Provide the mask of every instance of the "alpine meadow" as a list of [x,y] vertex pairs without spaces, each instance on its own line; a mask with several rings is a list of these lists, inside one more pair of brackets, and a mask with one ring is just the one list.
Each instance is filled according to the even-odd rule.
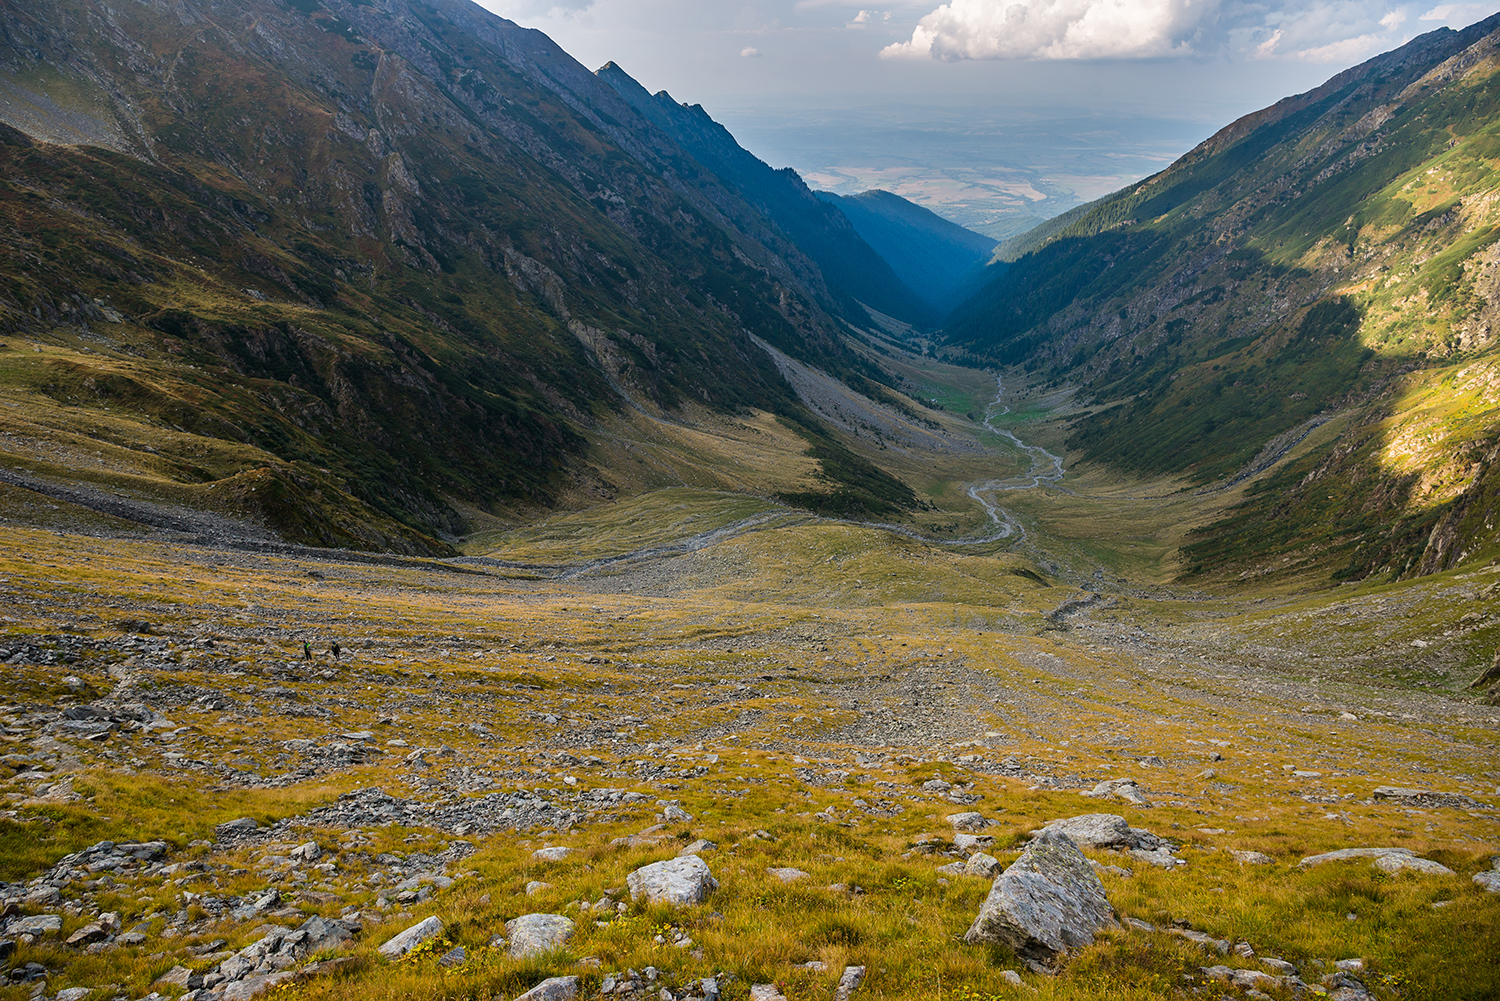
[[896,191],[837,194],[748,150],[690,94],[653,93],[617,61],[589,71],[550,38],[465,0],[0,0],[0,1001],[1009,1001],[1488,1001],[1500,993],[1500,16],[1426,32],[1223,128],[1160,171],[997,242]]

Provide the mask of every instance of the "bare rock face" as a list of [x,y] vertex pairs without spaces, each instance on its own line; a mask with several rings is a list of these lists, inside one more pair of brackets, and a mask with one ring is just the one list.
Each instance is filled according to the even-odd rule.
[[1114,924],[1114,913],[1102,884],[1072,838],[1060,831],[1044,828],[1023,854],[994,881],[991,891],[964,940],[972,944],[994,942],[1009,945],[1032,971],[1054,973],[1059,960],[1068,952],[1092,944],[1096,931]]
[[627,875],[627,885],[633,899],[646,898],[649,902],[688,905],[702,903],[718,886],[706,863],[695,854],[650,864]]

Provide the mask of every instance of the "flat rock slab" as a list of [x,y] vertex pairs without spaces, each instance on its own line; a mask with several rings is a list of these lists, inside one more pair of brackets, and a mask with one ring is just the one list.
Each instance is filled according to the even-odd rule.
[[440,936],[444,930],[444,924],[438,917],[432,916],[398,934],[380,946],[377,952],[391,959],[398,958],[430,939]]
[[1472,877],[1472,881],[1486,891],[1492,893],[1500,893],[1500,870],[1493,869],[1477,873]]
[[1369,847],[1344,849],[1307,857],[1298,864],[1302,867],[1310,867],[1333,861],[1369,859],[1378,868],[1387,873],[1395,873],[1405,870],[1428,875],[1456,875],[1452,870],[1436,862],[1418,857],[1410,849],[1389,847]]
[[993,822],[984,817],[981,813],[971,811],[948,815],[945,819],[957,831],[976,831],[992,825]]
[[1114,915],[1101,882],[1073,839],[1061,831],[1045,828],[1022,854],[996,881],[964,940],[972,944],[987,942],[1007,944],[1036,972],[1052,973],[1065,953],[1092,944],[1096,931],[1114,924]]
[[644,898],[650,902],[689,905],[701,903],[719,887],[707,864],[698,856],[691,855],[650,864],[627,875],[627,884],[633,900]]
[[532,852],[532,858],[542,861],[562,861],[573,853],[573,849],[565,846],[549,846]]
[[519,959],[541,955],[559,948],[572,938],[575,930],[574,922],[563,915],[534,913],[520,916],[507,922],[505,926],[509,942],[509,954],[512,959]]
[[810,878],[810,874],[802,870],[790,867],[775,867],[766,869],[767,873],[784,883],[791,883]]
[[579,994],[579,978],[575,976],[565,976],[546,979],[515,999],[515,1001],[569,1001]]
[[750,987],[750,1001],[788,1001],[774,984],[755,984]]

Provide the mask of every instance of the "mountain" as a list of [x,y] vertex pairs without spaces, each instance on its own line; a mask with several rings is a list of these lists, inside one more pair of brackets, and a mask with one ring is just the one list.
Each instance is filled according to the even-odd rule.
[[998,241],[967,229],[889,191],[872,190],[848,197],[826,192],[818,192],[818,197],[838,207],[852,224],[857,233],[870,244],[910,288],[918,289],[928,305],[944,316],[975,292],[984,278],[983,267],[988,261]]
[[841,507],[887,506],[840,476],[905,497],[893,479],[844,455],[798,401],[756,339],[879,394],[879,371],[844,345],[842,317],[850,299],[782,229],[610,87],[547,39],[461,0],[184,0],[116,6],[97,0],[2,0],[0,10],[0,384],[24,395],[4,413],[12,479],[198,507],[263,524],[281,538],[316,544],[447,553],[439,537],[464,531],[465,511],[536,510],[571,492],[608,496],[608,478],[587,463],[599,422],[637,407],[656,413],[693,405],[729,415],[756,408],[778,414],[819,453]]
[[712,119],[700,105],[679,104],[665,90],[653,95],[612,61],[598,71],[598,77],[613,88],[619,96],[668,135],[758,211],[773,222],[820,267],[832,290],[843,298],[842,307],[854,313],[859,301],[898,319],[919,326],[931,326],[941,314],[916,292],[906,275],[898,275],[889,259],[876,251],[846,215],[824,203],[791,168],[775,169],[741,147],[727,129]]
[[1017,258],[949,320],[947,337],[978,360],[1021,365],[1059,383],[1076,384],[1092,412],[1074,424],[1068,446],[1086,458],[1129,470],[1178,474],[1201,486],[1229,485],[1269,442],[1294,440],[1337,417],[1308,454],[1255,485],[1242,506],[1187,548],[1188,572],[1318,572],[1341,579],[1426,573],[1499,552],[1494,501],[1500,490],[1500,356],[1500,63],[1500,14],[1459,32],[1441,28],[1227,127],[1164,171],[1028,234]]

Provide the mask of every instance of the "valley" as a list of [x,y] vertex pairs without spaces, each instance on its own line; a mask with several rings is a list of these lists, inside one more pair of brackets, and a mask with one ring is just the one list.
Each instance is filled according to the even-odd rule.
[[757,159],[699,106],[647,90],[615,62],[590,72],[547,38],[461,0],[0,0],[0,1001],[573,1001],[1010,1000],[1482,1001],[1500,995],[1500,256],[1500,18],[1430,32],[1226,127],[1164,171],[995,244],[887,191],[833,196]]

